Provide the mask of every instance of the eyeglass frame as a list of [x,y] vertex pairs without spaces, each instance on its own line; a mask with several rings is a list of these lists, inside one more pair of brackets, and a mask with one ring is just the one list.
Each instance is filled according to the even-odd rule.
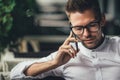
[[[71,22],[70,25],[71,27],[69,28],[73,31],[72,29],[76,27],[78,27],[82,29],[82,31],[80,35],[82,35],[84,32],[85,27],[88,31],[92,32],[96,32],[100,30],[100,21],[96,20],[93,21],[89,23],[85,26],[72,26]],[[90,31],[89,27],[92,27],[90,25],[93,23],[97,23],[98,25],[98,30],[94,31]]]

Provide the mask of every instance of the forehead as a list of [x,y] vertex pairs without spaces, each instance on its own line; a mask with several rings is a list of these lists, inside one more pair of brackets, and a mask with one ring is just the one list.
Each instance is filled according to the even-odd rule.
[[83,12],[82,13],[78,12],[71,13],[70,16],[70,21],[73,26],[81,25],[85,25],[94,20],[95,20],[95,16],[92,10],[87,10]]

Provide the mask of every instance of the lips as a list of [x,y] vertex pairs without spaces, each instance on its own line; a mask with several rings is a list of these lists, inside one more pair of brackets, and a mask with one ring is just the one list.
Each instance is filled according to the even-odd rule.
[[89,44],[94,42],[94,39],[90,39],[88,40],[84,40],[85,45],[86,44]]

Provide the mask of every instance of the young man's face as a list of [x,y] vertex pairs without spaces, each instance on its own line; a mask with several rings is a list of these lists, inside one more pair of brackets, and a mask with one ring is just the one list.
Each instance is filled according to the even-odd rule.
[[[73,32],[77,35],[82,42],[85,47],[90,48],[88,49],[94,48],[98,45],[102,38],[102,36],[101,27],[99,23],[97,23],[97,19],[96,21],[94,13],[90,10],[87,10],[82,13],[78,12],[71,13],[70,16],[70,20],[71,24],[73,27],[77,27],[78,28],[73,29],[75,28],[72,28]],[[98,25],[98,27],[99,29],[94,28],[94,27],[90,29],[88,29],[89,27],[88,28],[84,28],[82,33],[80,32],[81,28],[79,29],[78,27],[85,27],[89,25],[91,26]]]

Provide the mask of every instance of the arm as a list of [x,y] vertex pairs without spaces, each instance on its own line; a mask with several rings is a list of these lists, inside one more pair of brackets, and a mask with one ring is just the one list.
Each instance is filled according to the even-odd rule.
[[49,58],[49,56],[45,58],[43,58],[47,60],[43,60],[39,59],[41,60],[34,62],[27,63],[29,62],[22,63],[18,65],[14,68],[13,69],[11,72],[11,78],[19,77],[19,78],[21,77],[32,76],[30,77],[35,76],[39,75],[37,74],[41,75],[39,74],[44,74],[44,73],[49,71],[50,70],[54,69],[68,62],[70,59],[75,57],[77,52],[71,45],[68,44],[71,42],[76,41],[76,39],[71,37],[73,35],[71,34],[65,41],[62,45],[63,46],[60,46],[56,54],[52,57],[52,56],[51,54]]
[[[71,42],[76,41],[76,39],[72,37],[72,32],[70,35],[65,41],[62,46],[61,45],[57,53],[57,54],[53,60],[48,61],[40,63],[35,63],[31,65],[28,69],[26,69],[24,73],[26,74],[24,75],[31,76],[35,76],[39,74],[43,73],[52,69],[54,69],[68,62],[70,59],[75,57],[77,52],[71,45],[68,44]],[[70,51],[71,49],[71,53]]]
[[24,74],[27,76],[35,76],[44,72],[48,71],[57,67],[57,66],[54,61],[55,60],[49,60],[51,61],[43,62],[35,63],[33,64],[24,71]]

